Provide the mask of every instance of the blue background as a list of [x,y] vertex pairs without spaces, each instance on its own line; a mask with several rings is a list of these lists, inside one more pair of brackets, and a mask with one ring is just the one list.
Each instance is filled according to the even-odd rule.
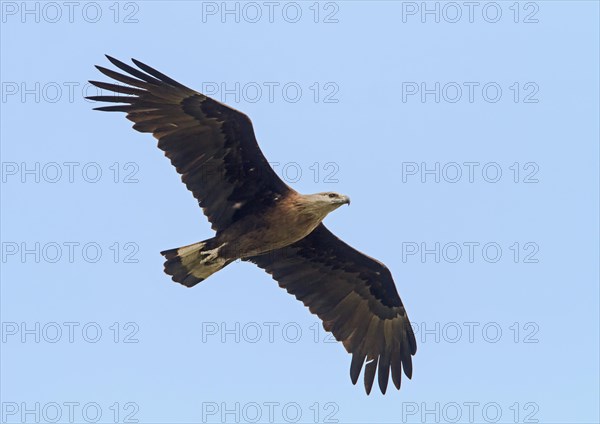
[[[308,422],[388,423],[395,422],[599,422],[598,169],[599,165],[598,2],[497,3],[503,15],[493,24],[495,8],[481,1],[469,23],[468,8],[460,2],[462,15],[454,24],[455,11],[438,2],[440,17],[421,15],[421,2],[341,2],[316,4],[298,2],[303,15],[293,24],[295,10],[281,1],[269,23],[268,8],[259,2],[263,16],[254,24],[254,11],[238,3],[240,17],[221,15],[222,2],[97,2],[102,15],[95,21],[96,6],[82,1],[69,19],[67,6],[60,6],[61,15],[39,3],[37,13],[23,15],[21,2],[2,2],[1,131],[2,177],[1,398],[5,421],[21,423],[23,407],[41,411],[24,416],[27,422],[46,422],[53,418],[53,401],[62,406],[60,422],[68,422],[66,402],[77,402],[75,421],[93,420],[92,401],[102,412],[101,422],[123,422],[128,413],[143,423],[234,422],[269,421],[269,403],[274,403],[273,422]],[[287,181],[300,192],[336,191],[352,196],[352,207],[338,209],[325,222],[342,239],[389,265],[418,335],[413,381],[404,379],[402,390],[366,396],[361,383],[353,387],[349,378],[350,357],[339,343],[328,343],[318,319],[256,266],[237,262],[191,290],[172,283],[162,271],[161,251],[213,236],[208,223],[151,136],[135,132],[121,114],[99,114],[82,96],[98,94],[85,83],[87,79],[106,80],[92,65],[109,66],[105,52],[123,60],[136,57],[197,91],[209,84],[279,83],[271,102],[266,94],[216,97],[251,116],[261,148],[280,173],[287,163]],[[429,174],[408,175],[409,162],[432,169],[440,162],[439,183]],[[440,98],[406,94],[408,87],[433,88],[440,82]],[[503,172],[499,182],[487,182],[480,170],[489,163]],[[440,246],[440,257],[407,254],[407,248]],[[498,102],[483,97],[481,89],[488,82],[503,89]],[[280,91],[287,82],[303,89],[296,103]],[[465,91],[456,102],[453,88],[478,83],[472,102]],[[480,250],[488,242],[502,248],[498,261]],[[473,181],[469,183],[463,162],[478,162]],[[449,181],[454,161],[462,166],[462,179]],[[470,262],[464,242],[480,243]],[[70,262],[65,242],[79,243]],[[65,162],[77,162],[72,183]],[[455,245],[462,246],[462,256],[453,262]],[[37,249],[39,254],[21,255],[21,248]],[[94,246],[103,252],[94,264]],[[98,182],[93,181],[97,167],[103,172]],[[67,324],[76,329],[70,343]],[[513,163],[521,170],[515,184]],[[23,164],[35,173],[22,175]],[[97,242],[84,254],[84,244]],[[55,162],[63,176],[55,178]],[[97,327],[103,334],[93,343]]]

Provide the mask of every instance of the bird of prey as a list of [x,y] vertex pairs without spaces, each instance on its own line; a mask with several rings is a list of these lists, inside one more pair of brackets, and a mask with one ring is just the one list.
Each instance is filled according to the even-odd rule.
[[251,262],[263,269],[322,320],[324,326],[352,355],[350,370],[351,381],[356,384],[364,364],[364,384],[369,395],[377,372],[380,391],[385,394],[390,373],[395,387],[400,389],[402,369],[409,379],[412,375],[412,357],[416,352],[416,342],[408,317],[389,270],[384,264],[356,250],[332,234],[322,223],[327,214],[350,201],[347,196],[331,192],[303,195],[285,184],[272,169],[259,148],[250,119],[243,113],[187,87],[139,61],[132,59],[137,68],[106,56],[123,73],[97,66],[100,72],[122,84],[93,81],[89,83],[114,94],[87,97],[92,100],[118,104],[95,108],[99,110],[124,112],[136,131],[152,133],[207,217],[216,233],[214,237],[194,244],[161,252],[166,259],[165,271],[176,282],[190,288],[237,259]]

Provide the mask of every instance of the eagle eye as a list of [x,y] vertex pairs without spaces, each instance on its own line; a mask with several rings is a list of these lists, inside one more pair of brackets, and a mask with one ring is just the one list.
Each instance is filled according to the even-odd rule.
[[329,193],[328,196],[329,198],[333,198],[337,197],[337,194],[333,193]]

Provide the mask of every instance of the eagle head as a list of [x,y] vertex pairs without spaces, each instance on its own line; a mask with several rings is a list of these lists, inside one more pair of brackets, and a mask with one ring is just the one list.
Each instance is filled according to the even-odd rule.
[[350,199],[348,196],[333,192],[322,192],[307,196],[312,204],[317,208],[327,213],[332,211],[345,204],[350,205]]
[[327,204],[334,206],[336,208],[344,204],[350,205],[350,199],[348,196],[333,192],[324,192],[316,194],[322,201]]
[[294,199],[294,207],[302,214],[307,214],[316,218],[320,221],[328,214],[339,207],[344,204],[350,204],[350,197],[334,192],[323,192],[315,194],[299,195]]

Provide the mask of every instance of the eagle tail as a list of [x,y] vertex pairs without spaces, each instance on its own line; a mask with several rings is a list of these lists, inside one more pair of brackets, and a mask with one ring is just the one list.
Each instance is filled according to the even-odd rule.
[[172,276],[172,280],[188,287],[192,287],[229,264],[231,260],[219,256],[219,251],[222,246],[219,246],[214,238],[204,241],[181,247],[160,252],[166,259],[164,266],[165,273]]

